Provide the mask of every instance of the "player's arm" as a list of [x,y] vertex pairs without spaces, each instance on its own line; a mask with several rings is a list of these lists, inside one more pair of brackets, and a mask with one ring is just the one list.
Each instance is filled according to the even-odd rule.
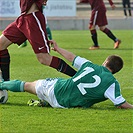
[[132,105],[127,102],[124,103],[119,106],[116,107],[118,108],[120,108],[123,109],[121,108],[126,109],[133,109],[133,105]]
[[126,109],[132,108],[133,110],[133,105],[129,104],[123,97],[121,94],[120,89],[119,83],[116,81],[114,85],[113,83],[105,92],[104,96],[112,101],[117,108],[121,108]]
[[115,5],[112,0],[108,0],[113,10],[114,9],[115,9],[116,6]]
[[71,52],[68,51],[62,48],[58,47],[58,46],[55,41],[51,40],[48,42],[50,42],[52,46],[52,50],[56,51],[60,54],[66,59],[71,62],[73,62],[73,61],[76,56],[76,55]]

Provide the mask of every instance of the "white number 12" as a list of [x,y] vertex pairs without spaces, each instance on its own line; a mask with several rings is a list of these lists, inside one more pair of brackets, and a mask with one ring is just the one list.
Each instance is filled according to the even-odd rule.
[[[101,81],[101,78],[97,75],[93,75],[95,76],[91,76],[95,79],[95,82],[93,83],[79,83],[77,86],[82,94],[83,95],[85,95],[87,93],[85,89],[83,88],[93,88],[99,85]],[[89,73],[93,72],[94,70],[94,69],[90,67],[87,67],[83,70],[86,70],[78,76],[73,79],[74,83],[75,82]]]

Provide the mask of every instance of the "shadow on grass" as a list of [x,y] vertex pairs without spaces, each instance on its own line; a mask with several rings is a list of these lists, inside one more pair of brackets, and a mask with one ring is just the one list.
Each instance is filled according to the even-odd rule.
[[9,103],[3,104],[1,105],[12,106],[29,106],[27,104],[21,103],[11,103],[7,102]]
[[117,108],[113,106],[108,106],[110,107],[92,107],[88,109],[95,110],[109,110],[114,111],[119,110]]
[[[74,109],[78,110],[76,109],[85,110],[100,110],[98,111],[102,110],[106,111],[106,110],[110,111],[108,110],[113,111],[121,110],[119,109],[113,105],[107,105],[103,104],[105,105],[94,105],[88,108],[77,107],[73,108],[69,108],[67,109],[72,109],[72,110]],[[49,104],[43,107],[35,106],[29,106],[25,103],[9,103],[9,102],[5,104],[1,104],[4,105],[6,106],[4,107],[9,106],[18,106],[19,108],[19,106],[23,107],[27,107],[25,106],[30,107],[45,108],[49,108],[53,109],[51,108],[56,109],[52,107],[49,105]],[[57,110],[62,108],[56,108]],[[64,110],[63,108],[62,110]],[[122,110],[124,110],[123,108]]]
[[26,107],[26,106],[29,107],[33,107],[46,108],[53,108],[49,105],[47,105],[43,107],[35,106],[29,106],[25,103],[11,103],[7,102],[9,103],[3,104],[1,105],[10,106],[19,106],[23,107],[21,106]]

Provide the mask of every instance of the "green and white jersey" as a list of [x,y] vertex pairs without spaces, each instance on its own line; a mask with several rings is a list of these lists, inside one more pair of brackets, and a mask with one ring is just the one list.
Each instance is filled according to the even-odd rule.
[[54,92],[55,96],[59,104],[62,106],[70,108],[71,107],[89,107],[96,103],[110,99],[114,104],[115,105],[119,105],[125,102],[125,100],[122,96],[120,92],[120,87],[118,82],[114,77],[110,71],[105,67],[94,64],[86,59],[81,57],[77,56],[73,62],[73,66],[77,68],[78,70],[77,72],[72,78],[66,79],[59,78],[56,84],[55,83]]

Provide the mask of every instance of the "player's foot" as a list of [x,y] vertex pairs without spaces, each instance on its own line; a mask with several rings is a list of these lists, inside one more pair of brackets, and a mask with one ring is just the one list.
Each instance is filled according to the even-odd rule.
[[29,106],[36,106],[43,107],[48,105],[49,104],[45,101],[43,101],[31,99],[27,102],[28,107]]
[[122,18],[126,19],[129,17],[125,16]]
[[91,50],[95,50],[101,48],[98,46],[92,46],[88,49]]
[[19,46],[18,47],[18,48],[22,48],[27,46],[27,43],[24,43]]
[[122,41],[118,39],[114,44],[114,49],[115,49],[119,48],[119,46],[121,42]]
[[28,106],[37,106],[39,103],[39,101],[32,99],[30,99],[27,103]]

